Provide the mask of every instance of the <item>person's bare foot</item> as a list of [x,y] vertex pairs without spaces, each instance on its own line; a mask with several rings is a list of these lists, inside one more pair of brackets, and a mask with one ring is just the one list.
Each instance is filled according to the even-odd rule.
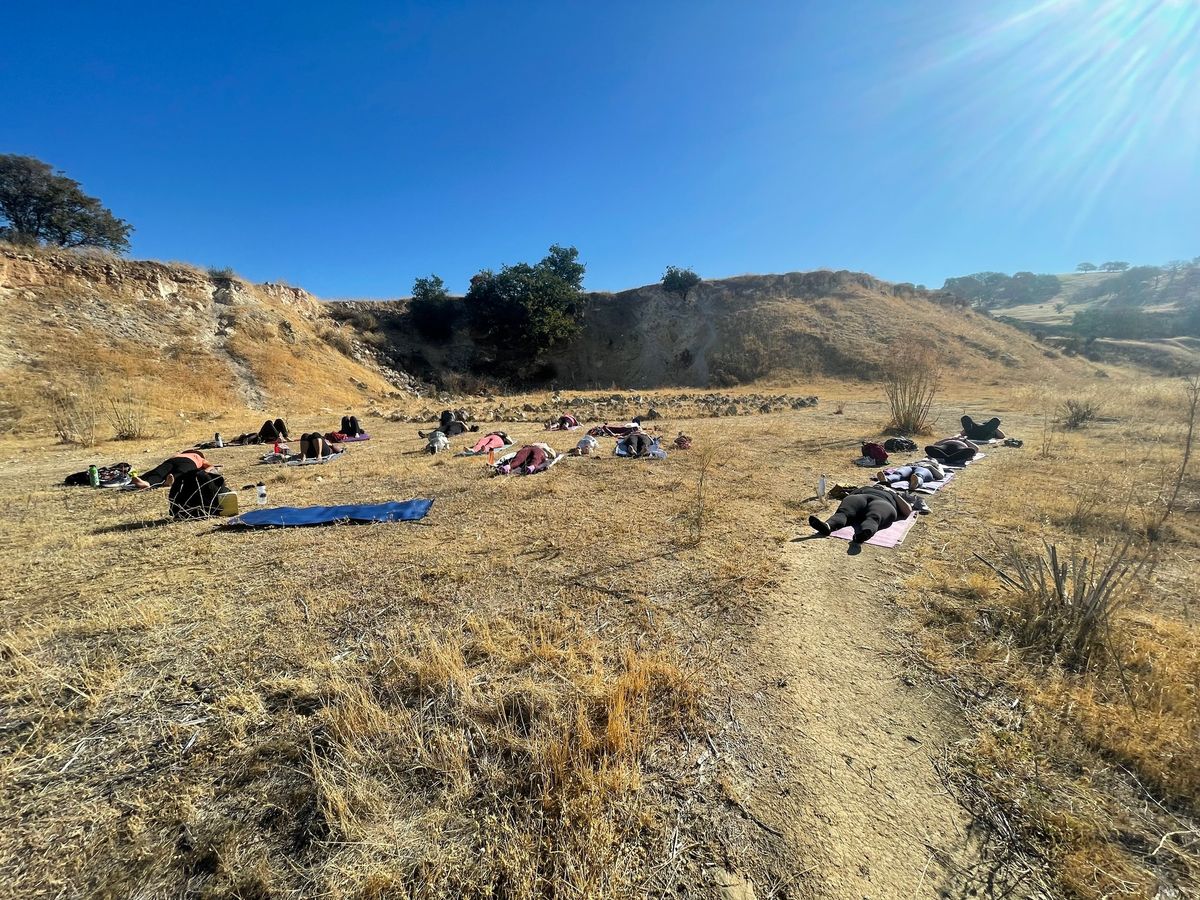
[[918,475],[915,471],[909,478],[909,483],[910,489],[915,491],[920,486],[921,482]]
[[131,479],[131,484],[139,489],[149,489],[151,484],[137,476],[133,476]]
[[166,477],[163,482],[163,486],[169,488],[173,483],[175,479],[173,473],[169,473]]

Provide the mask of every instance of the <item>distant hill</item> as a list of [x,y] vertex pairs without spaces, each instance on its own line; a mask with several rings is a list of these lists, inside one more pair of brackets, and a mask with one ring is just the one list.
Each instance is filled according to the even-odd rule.
[[1053,345],[1096,358],[1126,357],[1140,364],[1170,371],[1200,367],[1200,358],[1193,354],[1194,339],[1200,337],[1200,259],[1163,266],[1136,266],[1121,271],[1042,275],[1024,272],[1011,276],[990,272],[948,279],[943,289],[975,308],[1022,327]]

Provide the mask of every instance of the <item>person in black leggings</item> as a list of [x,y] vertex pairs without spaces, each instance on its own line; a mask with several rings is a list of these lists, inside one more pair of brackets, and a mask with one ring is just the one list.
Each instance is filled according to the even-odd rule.
[[301,434],[300,442],[300,451],[302,460],[315,459],[331,456],[342,451],[319,432]]
[[276,441],[285,441],[289,440],[289,436],[286,424],[280,417],[273,421],[269,420],[265,421],[258,434],[261,443],[272,443]]
[[942,464],[957,467],[962,466],[975,457],[978,452],[978,446],[968,440],[957,438],[946,438],[925,447],[925,452],[929,459]]
[[131,483],[141,489],[163,486],[170,486],[176,478],[188,472],[198,469],[207,470],[215,466],[205,458],[203,453],[198,450],[191,450],[174,455],[153,468],[131,478]]
[[973,441],[989,441],[994,438],[1001,439],[1005,437],[1004,433],[998,428],[1002,421],[996,416],[984,423],[975,423],[969,415],[964,415],[961,419],[963,437]]
[[460,420],[454,419],[436,429],[426,432],[417,432],[421,438],[427,438],[436,431],[441,431],[447,438],[457,436],[469,432],[476,432],[480,429],[478,425],[471,425],[469,426]]
[[359,422],[355,416],[343,416],[341,422],[341,433],[347,437],[356,437],[366,433],[360,427]]
[[809,517],[809,525],[823,537],[848,525],[854,526],[854,542],[865,542],[875,535],[878,531],[889,526],[899,519],[908,517],[912,511],[911,505],[899,494],[883,486],[867,486],[856,490],[842,500],[837,510],[828,520],[822,521],[816,514]]

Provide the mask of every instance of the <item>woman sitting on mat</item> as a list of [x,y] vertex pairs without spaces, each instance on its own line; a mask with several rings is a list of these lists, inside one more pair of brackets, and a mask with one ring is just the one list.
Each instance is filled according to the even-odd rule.
[[301,460],[318,459],[332,456],[343,452],[343,448],[332,442],[320,433],[313,432],[301,435],[300,442],[300,452]]
[[976,456],[979,451],[978,446],[969,440],[961,438],[945,438],[925,447],[925,453],[932,460],[944,466],[960,467],[964,465]]
[[174,455],[147,472],[131,477],[131,483],[139,489],[145,489],[163,486],[170,487],[177,477],[194,470],[208,471],[218,467],[207,460],[201,450],[190,450]]
[[915,490],[928,482],[939,481],[945,479],[946,473],[939,464],[929,459],[904,466],[887,468],[877,473],[875,478],[879,483],[890,486],[905,482],[910,489]]
[[842,500],[836,512],[824,522],[816,515],[809,516],[809,524],[819,535],[828,536],[833,532],[847,526],[854,527],[853,541],[859,543],[867,541],[879,531],[912,514],[913,507],[903,496],[888,487],[880,485],[871,485],[856,489]]
[[962,436],[970,440],[986,442],[995,439],[1002,439],[1006,436],[999,428],[1001,421],[997,416],[983,423],[975,423],[969,415],[965,415],[961,418],[962,430]]

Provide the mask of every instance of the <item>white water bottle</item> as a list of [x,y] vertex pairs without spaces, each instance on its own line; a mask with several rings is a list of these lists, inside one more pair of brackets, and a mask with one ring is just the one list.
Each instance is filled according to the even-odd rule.
[[264,482],[259,482],[256,486],[256,492],[257,504],[260,506],[265,505],[267,501],[267,494]]
[[826,497],[827,478],[825,474],[821,474],[819,477],[817,487],[817,493],[818,499],[824,501]]

